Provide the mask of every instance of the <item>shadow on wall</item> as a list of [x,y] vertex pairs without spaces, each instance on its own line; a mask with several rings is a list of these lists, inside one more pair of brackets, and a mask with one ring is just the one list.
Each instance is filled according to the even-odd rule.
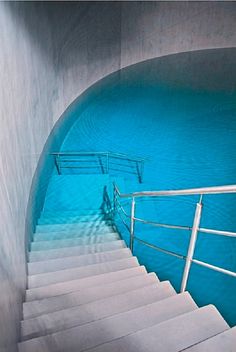
[[[51,66],[58,73],[67,69],[79,67],[78,68],[82,74],[81,65],[85,66],[83,71],[89,74],[96,69],[98,60],[106,60],[111,57],[120,57],[120,48],[121,2],[114,3],[104,2],[58,2],[41,2],[37,3],[31,2],[20,3],[14,2],[7,2],[6,4],[10,12],[19,23],[20,27],[25,29],[25,34],[31,37],[32,43],[36,43],[33,50],[37,50],[39,55],[44,55]],[[42,30],[46,27],[48,31]]]

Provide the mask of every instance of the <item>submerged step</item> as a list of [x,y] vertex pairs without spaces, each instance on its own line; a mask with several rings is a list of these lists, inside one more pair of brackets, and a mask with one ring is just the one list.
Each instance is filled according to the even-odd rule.
[[53,297],[76,291],[82,290],[86,290],[88,288],[94,287],[111,283],[125,279],[135,277],[146,274],[146,270],[144,266],[136,266],[136,267],[119,270],[114,272],[110,272],[98,275],[88,277],[80,279],[75,279],[73,280],[36,288],[26,290],[26,301],[40,300],[46,298]]
[[182,294],[172,296],[163,300],[152,303],[118,314],[76,327],[42,337],[33,339],[21,344],[20,351],[29,352],[31,347],[33,351],[38,352],[41,346],[43,351],[61,351],[80,352],[93,347],[119,338],[162,322],[168,320],[177,316],[196,309],[197,307],[189,294],[186,292]]
[[37,274],[57,271],[71,268],[89,265],[101,263],[103,262],[116,260],[124,258],[131,257],[132,255],[131,250],[127,248],[117,249],[117,250],[101,252],[93,254],[84,255],[52,259],[39,262],[28,263],[28,275],[33,275]]
[[46,273],[28,276],[28,288],[34,288],[38,287],[71,280],[76,279],[102,274],[108,272],[116,271],[129,268],[134,267],[139,265],[138,261],[136,257],[132,257],[108,262],[80,267],[76,268],[62,270],[50,273]]
[[85,230],[93,230],[95,231],[101,228],[107,228],[112,229],[112,227],[108,225],[105,221],[103,221],[99,223],[93,222],[84,222],[59,224],[41,225],[37,225],[36,227],[36,231],[35,235],[44,233],[45,232],[58,232],[62,231]]
[[151,352],[155,351],[168,352],[178,352],[183,350],[190,346],[207,339],[229,328],[228,326],[214,306],[207,306],[202,308],[201,308],[166,321],[162,323],[146,329],[137,332],[91,349],[88,351],[99,352],[116,352],[124,351],[135,352],[140,351]]
[[95,209],[84,209],[78,208],[80,209],[72,210],[43,210],[41,213],[41,214],[40,218],[44,218],[59,217],[78,216],[82,216],[99,215],[104,215],[104,213],[101,208]]
[[30,252],[29,255],[29,262],[35,262],[52,259],[69,257],[73,256],[84,255],[92,254],[102,252],[114,250],[122,248],[125,248],[126,246],[125,242],[122,240],[114,240],[116,241],[112,241],[99,243],[87,245],[83,245],[71,247],[66,247],[55,249],[46,250]]
[[56,232],[57,231],[39,233],[35,233],[33,238],[33,242],[46,241],[58,240],[67,239],[80,238],[85,236],[88,237],[95,236],[102,234],[106,234],[115,233],[114,229],[110,226],[105,225],[98,228],[94,228],[82,229],[81,228],[62,231]]
[[31,245],[31,251],[47,250],[65,247],[82,246],[112,241],[117,240],[121,239],[120,238],[118,234],[114,232],[110,233],[102,234],[99,234],[91,236],[87,236],[75,238],[64,239],[58,240],[46,241],[32,242]]
[[35,337],[48,334],[75,326],[81,325],[100,319],[145,305],[171,296],[176,294],[169,282],[163,282],[161,283],[151,284],[147,286],[121,294],[104,299],[71,308],[66,309],[47,314],[42,315],[36,318],[24,320],[21,325],[22,336]]
[[38,220],[38,225],[42,225],[59,224],[71,223],[84,222],[94,222],[98,224],[101,222],[110,220],[109,219],[109,217],[105,214],[97,214],[93,215],[76,215],[72,216],[68,215],[60,215],[46,216],[41,216]]
[[70,308],[76,306],[108,297],[116,295],[123,293],[142,287],[159,282],[159,281],[155,273],[149,273],[151,274],[146,274],[132,277],[111,283],[93,287],[78,291],[58,296],[31,302],[25,302],[23,305],[23,313],[24,319],[32,318],[40,315],[49,313],[64,309]]

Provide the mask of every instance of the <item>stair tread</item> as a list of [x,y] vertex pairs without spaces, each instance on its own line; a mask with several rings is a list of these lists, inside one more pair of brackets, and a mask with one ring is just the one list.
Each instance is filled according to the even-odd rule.
[[[99,186],[94,182],[94,175],[77,177],[57,176],[52,177],[47,193],[44,210],[37,224],[29,255],[28,272],[28,290],[26,290],[26,301],[23,305],[23,319],[21,323],[22,342],[18,344],[20,352],[88,351],[93,352],[135,352],[142,351],[179,352],[184,350],[191,352],[232,351],[236,343],[236,330],[230,330],[228,325],[214,306],[210,305],[199,309],[188,292],[177,294],[169,281],[160,282],[155,273],[148,274],[144,266],[140,266],[138,260],[134,257],[112,225],[109,214],[105,214],[101,206],[104,184],[109,185],[109,175],[98,175]],[[80,197],[75,198],[75,193],[71,188],[72,183],[77,191],[81,188]],[[55,193],[59,184],[62,193]],[[96,192],[87,188],[90,184]],[[88,207],[81,210],[80,205]]]
[[101,234],[89,236],[80,237],[67,239],[54,240],[50,241],[45,241],[31,242],[31,251],[43,250],[47,250],[49,249],[66,247],[84,245],[107,242],[116,240],[120,239],[119,235],[117,233],[113,232],[111,233]]
[[236,350],[236,327],[234,327],[206,340],[195,345],[185,350],[187,352],[232,352]]
[[228,329],[228,326],[214,306],[207,306],[179,316],[148,328],[139,331],[121,338],[101,345],[88,350],[92,352],[116,352],[124,351],[135,352],[140,351],[151,352],[155,351],[168,352],[178,352],[183,350],[192,345],[204,340]]
[[44,217],[44,218],[48,217],[55,216],[55,215],[59,217],[62,216],[70,216],[91,215],[104,215],[104,211],[103,213],[102,209],[85,209],[67,210],[46,210],[46,209],[42,211],[41,214],[40,218]]
[[121,259],[102,263],[75,268],[72,268],[49,273],[38,274],[34,275],[28,275],[28,287],[32,288],[49,285],[55,283],[86,277],[91,276],[102,274],[106,272],[110,272],[125,269],[130,267],[139,266],[139,264],[136,257],[131,257],[129,258]]
[[65,341],[66,343],[66,348],[71,351],[81,351],[127,335],[173,318],[177,316],[197,309],[197,306],[189,294],[186,292],[181,294],[175,295],[156,302],[150,303],[140,307],[136,308],[101,319],[82,325],[77,326],[66,330],[55,333],[39,338],[34,338],[33,342],[46,341],[50,345],[49,341],[54,342],[56,345],[59,344],[60,348],[65,348]]
[[35,262],[49,259],[62,258],[75,255],[75,256],[79,255],[83,255],[96,253],[108,251],[113,250],[119,248],[125,248],[126,246],[124,241],[119,239],[120,240],[117,240],[106,242],[94,244],[69,247],[63,247],[61,248],[44,250],[31,252],[29,254],[29,261],[31,262]]
[[110,272],[98,275],[88,277],[80,279],[76,279],[68,281],[41,287],[26,290],[26,301],[38,300],[45,298],[53,297],[75,291],[83,290],[92,287],[96,288],[96,286],[103,285],[122,280],[127,278],[136,277],[147,273],[144,266],[136,266],[136,267],[125,269],[119,270],[114,272]]
[[24,319],[35,317],[40,315],[64,309],[83,304],[101,299],[122,293],[141,287],[151,283],[155,283],[159,282],[159,281],[155,273],[151,273],[149,274],[145,274],[138,276],[136,276],[107,284],[96,286],[96,290],[92,287],[82,290],[72,292],[54,297],[28,302],[23,303],[23,313]]
[[96,214],[94,215],[78,215],[68,216],[58,215],[47,217],[48,216],[45,217],[43,216],[38,219],[38,225],[46,225],[53,224],[81,222],[96,222],[98,223],[102,221],[106,221],[107,216],[104,214]]
[[51,224],[37,225],[36,228],[36,234],[40,233],[49,232],[56,232],[68,230],[73,229],[87,229],[92,228],[96,229],[101,227],[102,228],[111,227],[111,225],[109,226],[106,221],[103,221],[97,224],[96,222],[90,222],[86,221],[88,222],[67,223],[59,224],[54,224],[56,223]]
[[101,234],[102,235],[113,234],[115,233],[114,229],[110,226],[105,226],[107,227],[95,228],[91,228],[85,229],[77,228],[60,231],[43,232],[39,233],[39,232],[34,234],[33,241],[32,243],[39,242],[57,240],[79,238],[85,237],[86,240],[88,240],[88,237],[97,236]]
[[32,337],[49,334],[53,332],[59,331],[100,319],[142,306],[151,303],[158,301],[176,294],[175,291],[169,282],[163,282],[148,285],[144,287],[107,298],[81,305],[47,314],[42,315],[38,317],[22,321],[21,325],[22,331],[22,336],[29,335]]
[[100,252],[93,254],[82,255],[78,256],[74,256],[59,258],[41,261],[36,262],[28,263],[28,275],[33,275],[43,273],[56,271],[76,267],[95,264],[122,258],[131,257],[132,255],[130,249],[126,248],[121,248],[123,249],[118,249],[110,251]]

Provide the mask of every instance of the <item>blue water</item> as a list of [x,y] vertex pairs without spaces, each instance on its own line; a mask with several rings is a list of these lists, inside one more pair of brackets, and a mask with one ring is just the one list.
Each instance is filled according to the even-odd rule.
[[[130,67],[112,75],[98,83],[84,105],[78,112],[78,118],[71,128],[64,141],[61,149],[65,151],[111,151],[146,157],[144,177],[144,182],[141,186],[133,175],[124,175],[125,182],[121,184],[122,191],[177,189],[184,188],[236,184],[236,95],[234,75],[226,54],[218,55],[216,50],[207,52],[193,53],[153,60]],[[231,326],[236,324],[236,279],[193,264],[187,288],[199,305],[214,303]],[[171,199],[141,200],[137,202],[137,215],[150,220],[190,226],[192,225],[197,197],[183,197]],[[194,257],[236,272],[236,240],[213,235],[199,234]],[[236,231],[235,195],[204,196],[201,226],[219,229]],[[180,259],[174,258],[135,242],[134,253],[150,271],[156,271],[161,280],[170,280],[176,289],[179,290],[184,264]],[[182,254],[186,254],[190,233],[186,231],[182,231],[152,228],[148,225],[136,225],[135,230],[136,236],[151,243]],[[123,237],[128,241],[128,232],[116,218]]]

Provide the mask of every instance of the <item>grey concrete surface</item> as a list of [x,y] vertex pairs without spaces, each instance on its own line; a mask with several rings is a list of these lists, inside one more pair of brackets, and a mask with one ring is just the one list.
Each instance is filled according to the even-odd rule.
[[86,323],[100,319],[136,308],[142,306],[162,300],[168,297],[175,295],[175,291],[169,282],[167,281],[161,283],[147,284],[147,286],[140,288],[121,294],[110,297],[92,302],[46,314],[41,315],[35,318],[29,319],[22,321],[22,336],[29,335],[32,337],[36,337],[40,335],[46,335],[57,331],[61,331],[76,326],[86,324]]
[[114,315],[83,325],[77,326],[73,328],[58,332],[50,335],[44,336],[27,341],[20,344],[19,350],[26,352],[31,350],[38,351],[43,348],[46,352],[48,348],[53,351],[63,351],[68,348],[72,352],[84,351],[95,346],[114,340],[132,333],[160,323],[164,321],[193,310],[197,308],[191,297],[188,293],[183,293],[185,294],[174,295],[163,300],[152,303]]
[[93,287],[112,283],[116,281],[120,281],[126,279],[134,277],[142,276],[147,273],[147,272],[144,266],[139,266],[123,270],[87,277],[83,279],[76,279],[69,281],[50,285],[32,289],[28,289],[26,292],[26,302],[37,300],[54,297],[68,293],[76,291],[80,291],[89,288]]
[[55,311],[69,308],[74,306],[83,304],[108,297],[116,295],[133,290],[140,287],[143,287],[149,284],[160,282],[154,272],[144,275],[136,276],[107,284],[93,287],[78,291],[71,292],[67,294],[57,296],[31,302],[25,302],[23,305],[24,318],[26,319],[35,317],[44,314],[50,313]]
[[[22,299],[26,284],[25,245],[25,216],[31,183],[40,154],[54,124],[69,104],[87,88],[103,77],[123,67],[151,58],[178,52],[206,48],[235,47],[236,41],[235,21],[236,15],[236,3],[216,2],[190,2],[177,3],[141,2],[88,3],[38,2],[0,2],[0,75],[1,79],[0,98],[0,143],[1,147],[0,162],[0,193],[1,209],[0,220],[1,230],[0,253],[0,279],[1,285],[0,308],[0,351],[16,352],[16,343],[19,337],[19,323],[22,313]],[[39,209],[42,199],[38,198],[37,205]]]
[[103,263],[97,264],[89,265],[82,267],[60,270],[59,271],[46,273],[28,276],[28,284],[29,288],[33,288],[51,285],[51,284],[68,281],[72,280],[101,274],[108,272],[121,271],[119,270],[127,269],[133,267],[140,266],[135,256],[129,258],[121,259]]
[[28,263],[28,275],[32,275],[60,270],[76,267],[87,265],[90,265],[103,262],[110,261],[117,259],[126,258],[131,256],[131,251],[127,248],[123,248],[117,250],[101,252],[93,254],[65,257],[61,258],[53,259],[47,261]]
[[228,350],[229,351],[235,351],[236,341],[236,327],[233,328],[215,336],[209,339],[191,347],[185,350],[185,352],[219,352]]
[[132,352],[138,352],[145,351],[150,352],[154,351],[169,352],[179,352],[184,350],[188,347],[212,337],[228,329],[228,326],[214,306],[207,306],[179,316],[173,319],[168,320],[160,324],[155,325],[150,328],[145,329],[113,341],[88,350],[95,352],[123,352],[127,351]]

